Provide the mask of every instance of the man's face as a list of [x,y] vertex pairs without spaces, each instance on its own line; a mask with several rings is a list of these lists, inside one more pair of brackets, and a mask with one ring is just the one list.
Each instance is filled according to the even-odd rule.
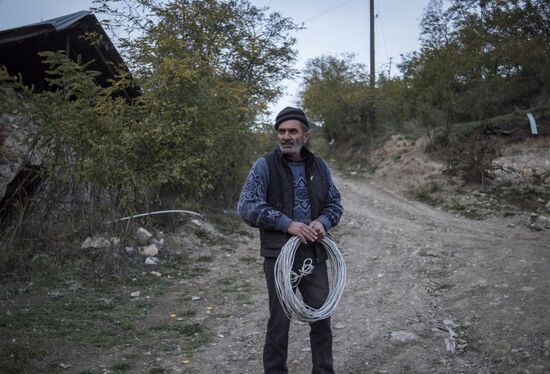
[[280,150],[291,159],[300,160],[300,150],[307,141],[309,137],[309,132],[304,132],[302,123],[299,120],[291,119],[281,123],[278,128],[278,138]]

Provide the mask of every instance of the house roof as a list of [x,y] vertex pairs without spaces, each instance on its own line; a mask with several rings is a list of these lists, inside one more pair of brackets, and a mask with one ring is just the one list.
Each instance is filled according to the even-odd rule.
[[58,32],[74,26],[78,21],[87,16],[91,15],[91,13],[87,11],[80,11],[78,12],[48,20],[35,23],[15,28],[0,31],[0,45],[2,45],[27,39],[34,37],[38,35],[48,33],[54,31]]
[[[40,22],[0,31],[0,64],[6,67],[11,75],[21,74],[24,83],[39,91],[48,89],[46,78],[46,67],[38,53],[42,51],[55,51],[64,50],[67,55],[74,59],[80,58],[83,63],[90,63],[90,69],[102,73],[98,78],[98,83],[104,86],[109,85],[109,80],[115,77],[118,68],[128,69],[123,60],[96,17],[91,12],[81,11],[75,13]],[[139,94],[138,87],[125,89],[124,95],[129,98],[135,97]],[[89,38],[84,37],[89,34],[93,34],[99,37],[100,42],[91,43]]]

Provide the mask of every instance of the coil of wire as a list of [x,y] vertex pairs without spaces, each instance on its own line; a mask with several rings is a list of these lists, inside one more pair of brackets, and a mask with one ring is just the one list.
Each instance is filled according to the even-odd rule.
[[346,266],[343,257],[335,243],[328,235],[320,242],[326,250],[328,255],[330,279],[329,280],[330,287],[328,295],[323,305],[318,310],[307,305],[294,291],[296,284],[292,284],[296,277],[296,273],[292,271],[293,264],[296,252],[301,243],[298,237],[292,236],[282,248],[280,253],[276,261],[274,271],[276,290],[282,306],[286,314],[289,318],[294,317],[299,320],[305,322],[313,322],[325,319],[329,317],[333,314],[342,295],[345,287],[346,279]]

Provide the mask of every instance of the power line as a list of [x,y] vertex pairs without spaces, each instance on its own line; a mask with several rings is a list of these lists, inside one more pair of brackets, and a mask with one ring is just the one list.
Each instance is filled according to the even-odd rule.
[[346,0],[318,14],[303,21],[303,23],[306,23],[333,11],[343,6],[356,1],[357,0]]
[[[378,18],[378,25],[385,53],[385,56],[388,57],[388,53],[387,49],[384,35],[381,23],[381,18],[380,13],[376,13],[376,18]],[[378,0],[378,9],[380,9],[380,0]]]
[[385,13],[391,9],[392,9],[405,2],[410,0],[402,0],[398,2],[391,5],[387,8],[386,8],[380,12],[378,14]]

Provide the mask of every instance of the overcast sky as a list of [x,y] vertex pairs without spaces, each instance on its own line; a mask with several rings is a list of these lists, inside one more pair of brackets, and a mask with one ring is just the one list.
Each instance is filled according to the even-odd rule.
[[[296,23],[304,25],[305,29],[297,32],[298,69],[303,68],[307,60],[323,55],[335,55],[348,52],[356,54],[358,62],[369,64],[369,0],[251,0],[252,3],[260,7],[267,6],[272,10],[294,19]],[[396,64],[400,62],[400,55],[419,49],[419,21],[428,0],[375,0],[376,25],[375,30],[376,65],[377,73],[382,69],[389,70],[390,57],[392,61],[392,74],[397,72]],[[91,6],[92,0],[0,0],[0,30],[17,27],[27,24],[50,19],[82,10],[87,10]],[[286,94],[279,102],[273,103],[272,110],[276,112],[288,105],[296,105],[300,81],[297,79],[291,82],[285,82]]]

